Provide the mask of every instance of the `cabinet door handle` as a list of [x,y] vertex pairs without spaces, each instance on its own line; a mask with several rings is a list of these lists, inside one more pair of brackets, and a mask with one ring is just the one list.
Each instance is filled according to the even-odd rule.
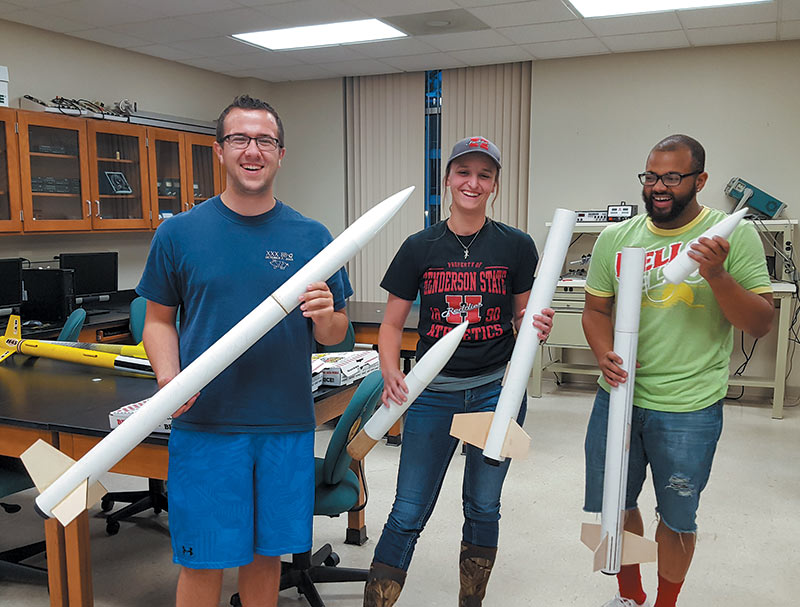
[[90,200],[86,200],[86,201],[88,208],[88,217],[90,218],[92,215],[92,201]]
[[96,216],[96,217],[100,218],[101,217],[100,210],[100,201],[98,200],[95,201],[97,207]]

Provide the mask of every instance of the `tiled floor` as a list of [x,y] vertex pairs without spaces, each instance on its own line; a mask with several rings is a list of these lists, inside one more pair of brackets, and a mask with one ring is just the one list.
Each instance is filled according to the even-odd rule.
[[[800,561],[800,465],[800,408],[787,408],[785,420],[771,420],[768,403],[736,401],[725,406],[725,427],[709,485],[703,496],[699,517],[700,525],[696,555],[679,604],[688,607],[786,607],[795,606],[800,589],[797,572]],[[490,583],[485,606],[600,606],[615,593],[615,580],[591,571],[591,553],[578,541],[581,522],[595,519],[581,511],[583,484],[583,436],[593,394],[591,386],[561,387],[545,384],[545,397],[530,400],[526,429],[533,438],[531,456],[512,465],[504,488],[499,559]],[[166,514],[142,516],[134,522],[124,522],[119,535],[109,538],[95,508],[90,519],[96,607],[168,606],[172,603],[178,568],[172,563]],[[457,560],[462,518],[460,496],[463,461],[457,454],[447,477],[439,503],[420,541],[398,606],[456,606],[458,589]],[[362,548],[343,545],[345,519],[315,519],[315,545],[330,541],[341,557],[342,565],[367,567],[392,501],[399,450],[379,443],[367,459],[370,501],[366,511],[369,540]],[[8,500],[24,505],[23,512],[11,516],[0,511],[0,550],[41,537],[42,525],[30,506],[34,495],[30,490]],[[45,588],[0,580],[0,606],[41,607],[49,604]],[[327,607],[361,607],[362,584],[320,585]],[[646,487],[641,503],[649,535],[655,528],[651,485]],[[306,607],[307,603],[293,591],[282,592],[279,607]],[[643,565],[644,588],[654,596],[656,579],[655,565]],[[142,480],[114,476],[108,481],[111,489],[141,485]],[[236,572],[226,572],[222,606],[235,590]],[[318,452],[323,452],[330,430],[318,431]]]

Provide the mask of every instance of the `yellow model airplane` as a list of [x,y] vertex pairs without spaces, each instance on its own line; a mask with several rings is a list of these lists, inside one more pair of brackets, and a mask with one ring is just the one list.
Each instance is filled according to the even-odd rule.
[[[85,365],[98,367],[153,377],[154,373],[148,360],[139,356],[131,356],[118,353],[80,347],[73,347],[55,342],[48,342],[21,338],[21,320],[19,316],[13,314],[9,319],[5,335],[0,341],[0,362],[17,352],[31,356],[48,358]],[[127,346],[136,349],[134,352],[139,352],[140,346]]]

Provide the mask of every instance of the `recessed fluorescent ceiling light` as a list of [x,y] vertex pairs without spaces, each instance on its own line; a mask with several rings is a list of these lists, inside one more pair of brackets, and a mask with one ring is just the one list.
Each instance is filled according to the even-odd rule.
[[272,50],[283,50],[327,46],[356,43],[405,37],[406,34],[376,19],[367,19],[355,21],[342,22],[238,34],[234,34],[233,37],[252,44]]
[[655,12],[677,10],[762,3],[773,0],[569,0],[584,18]]

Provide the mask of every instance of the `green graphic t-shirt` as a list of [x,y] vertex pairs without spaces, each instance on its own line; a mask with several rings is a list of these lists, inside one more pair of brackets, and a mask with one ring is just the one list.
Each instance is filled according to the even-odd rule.
[[[711,405],[726,395],[730,356],[733,345],[733,327],[724,316],[707,281],[695,272],[679,285],[673,285],[664,280],[662,268],[693,240],[727,215],[721,211],[704,207],[698,217],[684,227],[668,230],[657,228],[646,214],[605,228],[594,246],[586,284],[586,292],[599,297],[614,297],[617,291],[621,251],[624,246],[643,247],[646,253],[637,359],[642,366],[636,370],[634,404],[647,409],[681,412],[697,410]],[[751,222],[742,221],[729,239],[731,247],[724,267],[741,286],[757,294],[772,292],[763,247]],[[599,383],[609,392],[610,387],[601,376]]]

